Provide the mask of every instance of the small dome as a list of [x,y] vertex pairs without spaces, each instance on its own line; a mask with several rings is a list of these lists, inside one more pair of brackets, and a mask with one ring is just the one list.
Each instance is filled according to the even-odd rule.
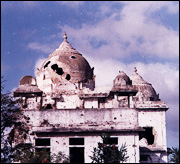
[[43,90],[44,87],[51,86],[51,84],[60,86],[61,85],[74,85],[75,83],[86,82],[91,79],[93,78],[93,70],[90,66],[86,59],[67,42],[67,37],[65,33],[64,38],[64,40],[57,50],[55,50],[45,61],[37,73],[37,78],[36,76],[38,87]]
[[119,72],[118,76],[114,79],[113,84],[114,87],[124,87],[128,85],[132,85],[132,83],[130,79],[123,71],[119,71]]
[[135,89],[138,90],[137,96],[139,96],[149,101],[150,100],[159,100],[159,98],[151,84],[145,81],[137,72],[136,66],[134,69],[134,73],[130,76],[131,81],[132,79],[132,84]]
[[130,78],[132,81],[132,85],[136,85],[145,84],[150,84],[144,80],[137,72],[137,70],[135,66],[134,68],[134,72],[130,77]]
[[19,85],[36,85],[36,81],[34,77],[30,76],[26,76],[22,77],[19,83]]

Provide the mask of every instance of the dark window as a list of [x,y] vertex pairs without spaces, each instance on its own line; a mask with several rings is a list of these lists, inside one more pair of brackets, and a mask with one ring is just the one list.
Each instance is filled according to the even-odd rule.
[[78,59],[74,56],[71,56],[72,59]]
[[143,139],[141,138],[146,138],[148,143],[148,145],[152,145],[154,142],[154,136],[152,131],[152,127],[142,127],[146,130],[142,132],[140,132],[139,136],[139,140]]
[[67,74],[66,77],[67,80],[71,80],[69,79],[71,78],[69,74]]
[[84,163],[84,147],[70,147],[70,163]]
[[118,144],[118,137],[113,137],[109,138],[107,141],[103,141],[104,144]]
[[69,145],[84,145],[84,138],[69,138]]
[[44,66],[44,70],[47,66],[48,68],[48,66],[50,63],[50,61],[48,61]]
[[54,64],[50,67],[59,75],[63,75],[64,73],[62,68],[60,66],[59,68],[57,64]]
[[48,139],[42,138],[37,138],[35,141],[35,146],[50,146],[50,139],[46,138]]

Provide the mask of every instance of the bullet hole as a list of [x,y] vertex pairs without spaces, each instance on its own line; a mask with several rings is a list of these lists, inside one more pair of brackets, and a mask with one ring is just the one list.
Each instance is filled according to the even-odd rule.
[[69,74],[67,74],[66,77],[67,80],[71,80],[69,79],[71,78]]
[[59,75],[63,75],[64,73],[62,68],[60,66],[59,68],[57,64],[54,64],[50,67]]
[[118,118],[114,117],[114,121],[115,120]]
[[146,130],[142,132],[140,132],[139,139],[140,140],[143,138],[147,139],[148,145],[152,145],[154,142],[154,136],[152,131],[152,127],[142,127]]
[[48,64],[49,65],[51,61],[48,61],[44,66],[44,70],[47,66],[48,68]]
[[74,56],[71,56],[72,59],[78,59]]

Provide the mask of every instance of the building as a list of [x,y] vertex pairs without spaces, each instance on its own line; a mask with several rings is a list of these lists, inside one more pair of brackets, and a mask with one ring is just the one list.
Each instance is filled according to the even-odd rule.
[[[26,116],[30,118],[29,123],[30,130],[29,135],[25,142],[33,144],[37,149],[45,147],[51,152],[56,153],[59,151],[72,156],[71,162],[87,163],[91,163],[90,155],[92,155],[93,147],[97,147],[97,143],[101,141],[101,133],[111,133],[112,142],[120,147],[122,144],[126,143],[129,157],[127,163],[163,163],[167,162],[166,128],[165,113],[168,108],[164,102],[160,100],[158,95],[150,83],[146,82],[137,72],[136,67],[130,78],[121,70],[112,82],[112,88],[103,88],[95,86],[95,75],[87,60],[76,50],[68,43],[66,34],[65,33],[64,40],[61,44],[44,62],[40,68],[37,68],[37,74],[36,79],[31,76],[25,76],[20,80],[18,89],[14,92],[14,96],[19,98],[21,108]],[[17,138],[14,144],[19,144]],[[20,135],[17,131],[16,136]]]

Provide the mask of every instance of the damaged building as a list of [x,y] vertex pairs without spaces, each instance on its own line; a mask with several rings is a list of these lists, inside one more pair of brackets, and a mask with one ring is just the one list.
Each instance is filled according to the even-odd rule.
[[[51,153],[57,153],[61,151],[65,154],[72,157],[70,162],[86,163],[90,163],[93,148],[97,147],[97,143],[102,141],[100,135],[103,133],[110,133],[112,140],[112,144],[120,146],[126,142],[128,157],[127,163],[163,163],[167,162],[166,126],[165,113],[168,108],[165,102],[161,101],[158,95],[151,84],[145,81],[138,73],[137,69],[132,70],[132,74],[129,78],[124,71],[117,72],[117,76],[112,79],[112,87],[96,87],[95,82],[94,68],[92,68],[82,54],[80,53],[69,44],[65,33],[64,39],[60,46],[46,59],[40,68],[37,68],[37,73],[36,78],[29,76],[25,76],[21,78],[17,89],[14,93],[14,97],[18,97],[20,107],[23,112],[29,119],[29,126],[30,130],[28,136],[25,140],[26,144],[31,143],[37,150],[44,147]],[[13,144],[18,144],[18,139],[16,139]]]

